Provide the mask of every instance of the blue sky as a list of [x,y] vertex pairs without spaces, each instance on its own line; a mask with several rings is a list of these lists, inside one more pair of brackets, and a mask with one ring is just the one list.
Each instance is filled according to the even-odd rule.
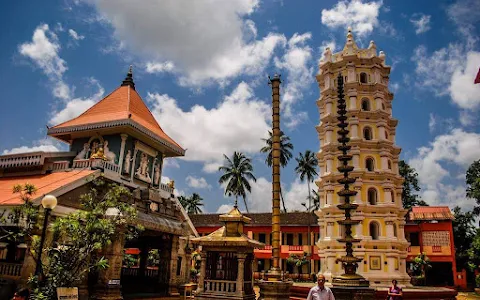
[[[358,46],[367,47],[370,40],[374,40],[378,50],[386,52],[387,64],[392,66],[390,90],[395,93],[393,114],[399,121],[395,142],[403,149],[401,157],[417,169],[422,186],[422,197],[429,203],[471,208],[472,201],[465,198],[464,173],[469,164],[480,157],[480,126],[478,121],[480,104],[480,85],[472,85],[480,64],[479,32],[480,2],[472,0],[454,1],[267,1],[249,0],[227,1],[142,1],[141,5],[134,1],[60,0],[56,1],[9,1],[3,5],[0,21],[2,32],[0,36],[0,73],[4,87],[1,100],[3,114],[0,120],[0,153],[65,149],[66,146],[45,137],[46,127],[74,117],[119,86],[130,64],[134,65],[134,76],[138,91],[153,112],[163,129],[187,150],[185,158],[168,161],[164,169],[164,176],[175,180],[179,192],[188,195],[197,191],[204,199],[206,212],[224,211],[234,200],[223,196],[223,189],[218,184],[219,173],[215,171],[222,162],[222,155],[241,151],[252,157],[257,181],[248,200],[251,211],[268,211],[270,206],[271,175],[259,151],[270,124],[270,90],[266,77],[277,72],[282,74],[282,128],[292,139],[295,155],[308,149],[318,152],[319,144],[315,128],[320,118],[315,102],[320,97],[315,77],[322,52],[327,45],[338,51],[344,47],[347,26],[351,26]],[[290,209],[300,209],[307,193],[306,183],[300,183],[293,170],[296,164],[293,160],[282,172],[284,197]]]

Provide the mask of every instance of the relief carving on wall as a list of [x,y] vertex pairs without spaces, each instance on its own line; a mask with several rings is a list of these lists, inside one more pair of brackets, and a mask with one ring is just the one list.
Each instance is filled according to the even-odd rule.
[[86,159],[87,155],[87,154],[90,150],[90,146],[89,143],[84,143],[83,149],[80,151],[74,159],[75,160],[81,160]]
[[135,176],[139,179],[146,182],[151,183],[152,181],[149,174],[149,163],[150,161],[147,154],[142,152],[139,165],[135,173]]
[[154,183],[157,187],[159,185],[160,181],[160,164],[155,164],[154,181]]
[[124,159],[123,170],[123,171],[125,174],[129,174],[130,172],[130,168],[132,159],[131,150],[127,150],[127,152]]

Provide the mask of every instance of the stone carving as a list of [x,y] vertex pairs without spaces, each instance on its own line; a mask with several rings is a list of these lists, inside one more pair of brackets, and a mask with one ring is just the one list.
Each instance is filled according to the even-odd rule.
[[136,171],[135,174],[136,177],[146,182],[150,183],[151,181],[150,175],[148,173],[149,169],[148,164],[149,164],[149,160],[147,154],[143,153],[142,153],[139,166]]
[[156,164],[155,166],[154,179],[154,183],[155,185],[159,185],[160,181],[160,164]]
[[97,152],[99,147],[99,143],[96,141],[95,140],[92,144],[91,151],[91,156],[95,155]]
[[109,150],[108,143],[108,141],[105,141],[104,144],[104,152],[107,159],[107,161],[112,162],[114,163],[116,158],[116,154]]
[[90,149],[90,147],[88,143],[85,143],[82,150],[80,151],[74,159],[75,160],[81,160],[86,158],[87,153]]
[[129,174],[130,172],[130,166],[132,159],[131,154],[131,150],[128,150],[125,157],[124,164],[124,173]]
[[98,159],[107,160],[106,156],[105,156],[103,147],[98,147],[98,148],[97,152],[91,155],[91,158],[94,159]]
[[171,181],[167,184],[170,188],[174,189],[175,185],[175,184],[174,180],[169,180]]

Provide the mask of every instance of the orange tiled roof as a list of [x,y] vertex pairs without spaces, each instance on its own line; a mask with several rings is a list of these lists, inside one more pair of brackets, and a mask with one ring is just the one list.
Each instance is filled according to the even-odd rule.
[[81,179],[97,171],[93,170],[79,170],[81,171],[58,172],[48,174],[12,177],[6,177],[0,178],[0,205],[16,205],[23,204],[18,194],[13,194],[12,191],[13,186],[17,184],[22,184],[29,183],[35,185],[37,191],[32,200],[43,197],[43,195],[51,193],[57,189]]
[[453,220],[454,218],[453,214],[452,214],[450,209],[446,206],[422,206],[420,207],[412,207],[409,213],[409,219],[412,220]]
[[75,126],[98,123],[130,119],[145,127],[156,135],[181,149],[183,148],[179,145],[163,131],[135,89],[128,85],[125,86],[121,86],[79,116],[73,119],[52,127],[52,129],[56,129]]

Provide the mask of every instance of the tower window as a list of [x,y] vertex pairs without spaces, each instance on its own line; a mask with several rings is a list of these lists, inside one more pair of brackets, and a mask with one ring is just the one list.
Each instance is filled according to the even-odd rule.
[[369,204],[374,205],[378,204],[377,203],[377,192],[375,188],[370,188],[368,191],[368,200]]
[[378,240],[379,234],[379,226],[378,222],[374,221],[372,221],[369,225],[370,236],[372,237],[372,240]]
[[366,169],[371,172],[374,171],[374,162],[373,158],[367,158],[366,161]]
[[386,108],[384,103],[382,103],[382,110],[385,110]]
[[367,83],[367,74],[363,72],[361,73],[360,74],[360,82],[363,83]]
[[395,195],[393,191],[389,192],[391,193],[391,200],[393,204],[395,201]]
[[392,164],[390,160],[388,160],[388,169],[391,170],[392,170]]
[[367,140],[372,140],[372,131],[370,127],[365,127],[363,131],[364,139]]
[[397,228],[396,224],[393,224],[393,232],[395,237],[397,237]]
[[387,139],[388,141],[389,137],[389,136],[387,132],[385,130],[385,139]]
[[364,111],[369,111],[371,110],[370,103],[369,99],[365,98],[363,99],[362,100],[362,104],[361,104],[363,112]]

